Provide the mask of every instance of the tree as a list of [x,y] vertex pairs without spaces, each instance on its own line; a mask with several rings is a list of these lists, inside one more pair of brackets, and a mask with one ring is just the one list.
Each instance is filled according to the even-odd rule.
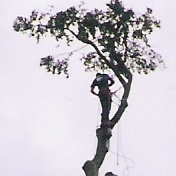
[[[90,11],[83,8],[81,4],[78,8],[72,7],[64,11],[59,12],[54,15],[48,12],[40,13],[34,10],[31,14],[29,18],[21,17],[17,17],[13,26],[14,30],[18,32],[27,33],[31,36],[36,38],[39,43],[42,36],[53,36],[59,43],[64,39],[69,47],[76,40],[77,40],[84,44],[88,45],[92,47],[92,51],[84,55],[81,59],[83,62],[86,70],[98,71],[99,70],[109,70],[115,74],[123,88],[123,95],[121,98],[121,102],[111,121],[111,129],[113,129],[120,119],[128,104],[127,102],[129,95],[134,72],[147,74],[164,65],[161,56],[154,51],[149,43],[148,36],[152,33],[154,28],[160,28],[160,22],[153,17],[152,9],[148,8],[144,14],[137,15],[132,9],[126,9],[119,0],[112,0],[107,4],[107,8],[105,11],[97,9]],[[108,151],[107,144],[112,136],[108,134],[107,128],[100,127],[96,132],[98,141],[97,144],[97,149],[94,158],[90,161],[86,161],[83,167],[86,176],[98,176],[98,173]],[[66,74],[66,77],[69,77],[68,67],[69,65],[69,60],[71,59],[73,52],[71,51],[65,59],[59,59],[50,55],[41,59],[40,65],[45,67],[50,72],[54,74]]]

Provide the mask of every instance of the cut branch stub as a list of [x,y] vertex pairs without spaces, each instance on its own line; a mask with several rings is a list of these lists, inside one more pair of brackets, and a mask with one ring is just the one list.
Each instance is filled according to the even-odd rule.
[[86,162],[83,167],[82,167],[86,175],[87,176],[98,176],[98,170],[99,170],[94,162],[95,161],[86,161]]
[[105,128],[101,128],[97,129],[96,134],[98,139],[98,143],[96,153],[92,161],[88,161],[84,164],[83,169],[85,172],[86,176],[98,176],[98,173],[101,166],[108,151],[108,144],[111,137],[111,132],[110,134],[109,129],[104,127]]

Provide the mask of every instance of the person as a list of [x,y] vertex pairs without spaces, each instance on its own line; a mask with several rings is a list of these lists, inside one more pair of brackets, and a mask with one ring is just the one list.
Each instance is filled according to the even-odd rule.
[[[111,101],[112,103],[111,97],[111,93],[109,87],[113,85],[114,84],[114,80],[107,74],[96,73],[96,78],[95,78],[91,85],[91,93],[99,97],[101,104],[102,108],[101,119],[101,127],[108,125],[109,121],[109,115],[111,108]],[[97,94],[94,90],[96,86],[98,87],[99,91]]]

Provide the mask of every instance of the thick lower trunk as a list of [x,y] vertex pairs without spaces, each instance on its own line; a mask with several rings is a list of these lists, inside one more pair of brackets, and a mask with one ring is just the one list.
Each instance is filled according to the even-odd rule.
[[84,173],[85,171],[86,176],[98,176],[99,171],[100,167],[101,166],[108,151],[109,142],[111,135],[111,133],[108,128],[98,128],[96,132],[98,141],[97,150],[95,155],[93,159],[94,160],[88,161],[87,160],[83,167]]

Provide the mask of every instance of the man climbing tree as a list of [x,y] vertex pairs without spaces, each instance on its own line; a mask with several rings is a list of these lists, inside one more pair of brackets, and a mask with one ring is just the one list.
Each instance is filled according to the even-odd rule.
[[[123,88],[123,94],[121,98],[120,104],[110,121],[112,130],[116,125],[128,105],[127,101],[129,96],[131,86],[134,72],[147,74],[161,66],[163,66],[163,61],[160,55],[155,52],[149,43],[148,35],[152,33],[154,28],[160,28],[160,22],[155,19],[150,8],[143,14],[137,14],[131,9],[126,9],[119,0],[112,0],[107,4],[107,8],[105,11],[97,9],[90,11],[86,10],[81,6],[78,8],[72,7],[64,11],[59,12],[54,15],[48,12],[42,13],[35,11],[33,11],[29,18],[21,17],[17,17],[13,26],[15,31],[29,34],[31,36],[36,38],[39,43],[41,37],[49,35],[55,38],[59,42],[65,40],[69,47],[76,40],[85,45],[90,46],[93,50],[84,55],[81,60],[83,61],[86,70],[101,71],[109,70],[116,76]],[[86,176],[98,176],[99,170],[103,162],[108,151],[107,142],[109,142],[111,136],[107,136],[107,128],[100,127],[96,132],[98,141],[97,144],[97,149],[95,155],[92,160],[86,161],[83,167]],[[69,77],[68,69],[70,57],[71,58],[75,52],[71,51],[67,53],[67,58],[60,58],[56,60],[56,58],[50,55],[41,59],[40,65],[45,67],[49,72],[61,74],[62,73]],[[104,117],[108,118],[110,107],[110,103],[107,103],[106,110],[104,107],[102,113]],[[92,88],[96,85],[94,82]]]
[[[102,108],[102,115],[101,113],[102,118],[101,123],[101,127],[108,126],[110,126],[109,121],[109,115],[111,107],[111,95],[112,97],[109,87],[112,86],[114,84],[114,80],[113,79],[108,76],[110,75],[98,73],[97,72],[96,77],[91,86],[91,91],[94,95],[99,96]],[[94,90],[94,89],[96,85],[99,89],[99,93],[97,94]],[[110,80],[110,84],[109,82]]]

